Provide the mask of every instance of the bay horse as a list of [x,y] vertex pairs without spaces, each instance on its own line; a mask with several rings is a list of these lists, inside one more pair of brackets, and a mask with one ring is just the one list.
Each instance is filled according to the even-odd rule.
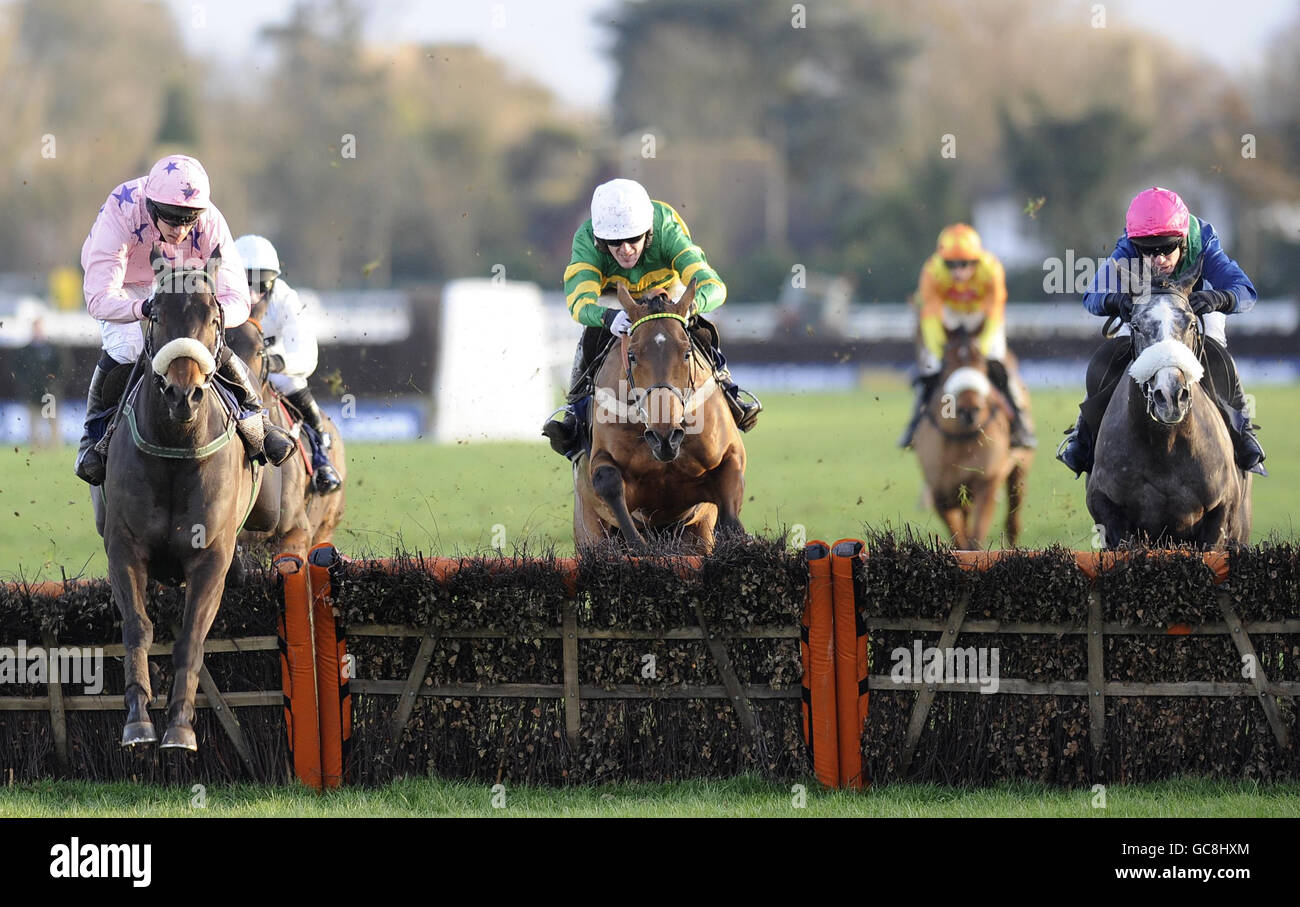
[[98,500],[97,521],[104,540],[112,595],[123,619],[126,722],[121,745],[154,744],[158,739],[147,710],[153,698],[148,660],[154,628],[146,612],[146,585],[151,578],[172,585],[185,584],[186,600],[183,625],[176,637],[173,654],[175,675],[168,703],[168,723],[161,747],[197,750],[193,727],[194,703],[205,639],[220,605],[238,531],[252,507],[262,470],[249,460],[232,415],[220,402],[213,378],[223,342],[223,314],[216,297],[215,272],[221,258],[217,248],[202,270],[171,265],[155,245],[150,256],[156,277],[150,318],[144,323],[145,348],[137,367],[145,376],[122,400],[119,417],[128,429],[113,433],[107,455],[107,474]]
[[689,329],[689,316],[695,293],[694,280],[676,302],[661,289],[634,301],[624,284],[618,286],[618,300],[632,325],[604,360],[595,377],[591,416],[591,448],[574,462],[575,503],[574,524],[575,547],[580,550],[619,535],[638,554],[648,550],[643,532],[673,529],[689,545],[706,554],[713,549],[716,533],[744,534],[739,515],[744,497],[746,454],[742,438],[706,355],[693,344]]
[[[268,301],[264,298],[253,308],[248,322],[226,331],[227,344],[248,364],[251,373],[261,381],[259,391],[273,422],[294,437],[299,447],[298,453],[279,466],[279,484],[264,483],[255,512],[277,513],[273,520],[256,524],[251,519],[238,540],[244,546],[268,540],[279,552],[287,552],[304,559],[311,547],[331,540],[343,514],[346,486],[330,494],[314,492],[304,457],[310,459],[311,451],[301,436],[301,428],[295,431],[282,403],[283,399],[269,381],[270,372],[261,325]],[[346,455],[342,438],[336,426],[328,416],[324,416],[324,424],[332,439],[331,461],[342,479],[346,480]],[[240,570],[236,559],[235,570]]]
[[[934,507],[949,532],[954,548],[971,550],[983,547],[996,511],[998,489],[1006,485],[1008,501],[1005,530],[1005,545],[1014,547],[1020,534],[1027,473],[1033,462],[1033,450],[1010,447],[1012,413],[1009,404],[989,379],[987,362],[979,347],[980,325],[973,330],[958,328],[948,332],[939,386],[931,396],[912,442]],[[1014,377],[1014,369],[1009,361],[1008,368]]]
[[1200,268],[1179,281],[1150,279],[1129,268],[1134,303],[1130,320],[1134,360],[1110,400],[1098,430],[1094,466],[1086,485],[1086,505],[1096,524],[1104,528],[1106,547],[1134,541],[1189,543],[1205,548],[1220,548],[1250,541],[1252,475],[1236,467],[1232,442],[1222,414],[1201,381],[1204,371],[1200,356],[1203,332],[1187,298],[1200,274]]

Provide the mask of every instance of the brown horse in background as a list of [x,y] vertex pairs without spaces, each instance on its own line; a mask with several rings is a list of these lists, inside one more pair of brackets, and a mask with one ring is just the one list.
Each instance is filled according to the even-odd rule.
[[[913,444],[935,509],[951,534],[953,545],[959,549],[982,549],[996,510],[998,489],[1005,485],[1009,496],[1004,543],[1013,548],[1020,534],[1027,473],[1032,463],[1033,451],[1010,447],[1011,407],[989,380],[987,363],[978,345],[979,326],[973,331],[958,329],[948,333],[940,386],[930,398]],[[1007,370],[1015,376],[1014,363],[1008,350]]]
[[694,282],[675,303],[662,289],[634,302],[624,284],[618,287],[618,300],[632,324],[627,336],[621,337],[597,371],[591,414],[592,450],[575,461],[575,545],[579,550],[618,534],[638,553],[647,550],[643,532],[673,529],[702,552],[712,551],[716,532],[744,534],[739,514],[743,502],[746,454],[741,435],[707,357],[693,343],[687,326],[696,288]]
[[219,608],[239,529],[250,510],[257,489],[259,468],[250,462],[233,417],[221,404],[212,383],[223,340],[223,314],[215,294],[219,249],[201,270],[172,268],[155,245],[151,260],[157,277],[150,319],[145,324],[145,351],[138,365],[145,377],[123,398],[119,417],[125,424],[113,434],[108,448],[106,481],[95,493],[97,523],[104,540],[113,598],[123,617],[126,722],[121,745],[151,744],[158,739],[147,710],[153,698],[148,661],[154,628],[146,612],[146,587],[150,578],[186,588],[184,623],[176,637],[173,654],[175,676],[168,703],[168,724],[161,747],[197,750],[192,720],[205,639]]
[[[304,457],[310,458],[309,444],[301,437],[300,427],[292,426],[282,404],[282,398],[269,382],[269,369],[260,321],[265,312],[267,300],[263,299],[254,308],[247,322],[225,333],[231,349],[245,361],[253,375],[261,379],[260,393],[274,423],[289,432],[298,443],[299,452],[280,466],[280,483],[264,485],[255,513],[274,513],[278,508],[278,517],[249,526],[240,536],[240,544],[246,547],[261,542],[269,542],[276,550],[305,558],[308,551],[316,545],[331,540],[343,514],[346,486],[328,495],[314,492]],[[332,438],[331,461],[342,479],[346,480],[346,455],[343,440],[332,420],[324,416],[325,426]],[[231,579],[238,582],[237,571]],[[237,560],[233,569],[240,570]]]

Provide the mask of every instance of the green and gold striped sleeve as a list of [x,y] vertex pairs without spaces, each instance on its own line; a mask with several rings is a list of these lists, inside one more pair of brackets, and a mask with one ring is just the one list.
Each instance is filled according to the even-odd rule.
[[706,313],[722,305],[726,298],[726,287],[717,273],[708,262],[702,249],[692,241],[688,228],[674,209],[665,203],[657,202],[662,208],[659,227],[662,231],[656,241],[662,243],[664,257],[684,285],[689,285],[692,280],[696,281],[695,307],[700,314]]
[[588,326],[599,326],[602,322],[603,307],[597,303],[605,278],[596,263],[599,259],[589,221],[577,231],[574,237],[570,264],[566,267],[563,278],[567,307],[574,320]]

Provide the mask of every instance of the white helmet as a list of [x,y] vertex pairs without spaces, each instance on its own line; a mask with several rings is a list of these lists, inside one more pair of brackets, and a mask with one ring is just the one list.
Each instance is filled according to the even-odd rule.
[[235,243],[235,248],[241,259],[245,270],[252,271],[269,271],[279,274],[281,270],[280,263],[276,250],[272,243],[264,237],[250,234],[239,237]]
[[591,209],[593,232],[596,238],[604,240],[624,239],[641,236],[653,227],[654,212],[652,203],[645,189],[637,181],[619,178],[602,184],[596,188],[592,198]]

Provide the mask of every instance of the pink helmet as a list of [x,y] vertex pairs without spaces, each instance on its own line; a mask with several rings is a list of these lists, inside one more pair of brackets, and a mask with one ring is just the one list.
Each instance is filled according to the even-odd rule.
[[1129,238],[1168,235],[1178,235],[1184,237],[1188,236],[1190,215],[1187,207],[1177,193],[1160,187],[1153,187],[1138,194],[1129,206],[1126,217],[1126,232]]
[[145,197],[157,204],[185,208],[204,209],[210,205],[210,187],[208,177],[201,164],[194,158],[182,155],[170,155],[161,159],[152,167],[145,184]]

